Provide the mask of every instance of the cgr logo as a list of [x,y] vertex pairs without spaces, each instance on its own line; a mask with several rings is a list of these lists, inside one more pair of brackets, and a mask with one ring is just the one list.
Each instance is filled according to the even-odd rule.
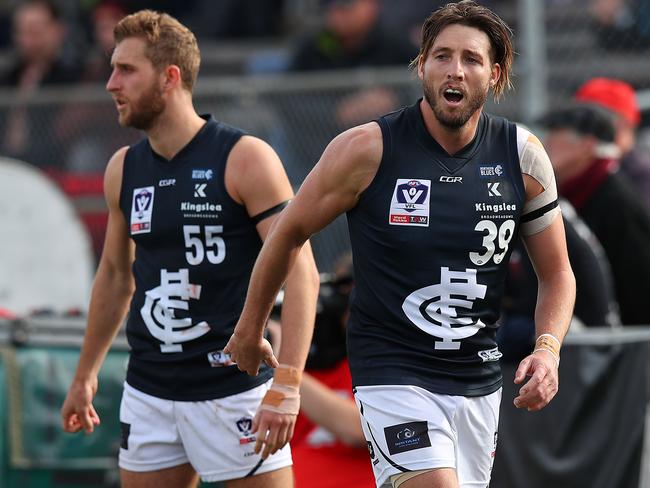
[[447,183],[462,183],[462,177],[458,176],[441,176],[439,180],[440,182]]
[[176,182],[176,180],[174,179],[164,179],[159,181],[159,187],[174,186]]

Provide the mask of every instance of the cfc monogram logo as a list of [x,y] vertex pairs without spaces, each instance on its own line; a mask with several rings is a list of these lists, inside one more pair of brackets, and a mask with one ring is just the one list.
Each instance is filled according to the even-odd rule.
[[161,269],[161,284],[145,293],[145,302],[141,310],[141,315],[149,331],[154,337],[162,342],[160,346],[161,352],[165,353],[182,352],[183,348],[181,343],[196,339],[209,331],[209,325],[204,321],[193,325],[191,317],[181,318],[176,318],[176,310],[189,310],[189,299],[200,299],[201,286],[189,283],[189,269],[182,269],[177,272],[169,272],[165,269]]
[[459,315],[460,309],[471,310],[473,306],[474,300],[485,297],[487,286],[477,283],[477,270],[453,271],[446,267],[441,267],[441,283],[424,287],[413,292],[403,302],[402,309],[411,322],[426,333],[441,339],[435,341],[435,349],[454,350],[460,349],[460,340],[472,336],[486,325],[479,320]]

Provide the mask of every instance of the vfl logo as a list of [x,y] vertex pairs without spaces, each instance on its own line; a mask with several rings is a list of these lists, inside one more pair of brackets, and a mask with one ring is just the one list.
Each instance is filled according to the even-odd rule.
[[142,219],[146,211],[148,211],[151,205],[153,194],[149,191],[143,188],[135,197],[135,201],[136,211],[138,218]]
[[397,179],[393,193],[389,213],[389,224],[394,225],[429,226],[429,205],[431,180],[403,179]]
[[498,191],[498,187],[500,183],[501,182],[496,182],[492,183],[487,183],[488,193],[489,196],[493,196],[498,197],[503,195]]
[[250,431],[252,428],[252,419],[249,417],[243,417],[236,421],[236,425],[238,430],[242,435],[239,440],[239,444],[242,445],[248,444],[252,442],[255,442],[256,438]]
[[206,321],[193,325],[191,317],[181,318],[176,318],[176,310],[188,311],[189,307],[189,299],[200,299],[201,286],[189,283],[189,269],[181,269],[177,272],[169,272],[165,269],[161,269],[161,285],[145,292],[145,302],[140,311],[145,324],[152,336],[162,342],[160,349],[162,353],[183,352],[183,347],[181,343],[193,340],[207,333],[210,329]]
[[404,209],[408,212],[413,212],[416,208],[416,204],[423,204],[428,194],[428,187],[416,180],[412,180],[407,183],[398,186],[397,199],[398,203],[404,204]]
[[196,183],[194,187],[194,197],[206,197],[205,188],[206,190],[207,184],[205,183]]
[[236,425],[239,431],[247,435],[249,434],[251,429],[252,429],[252,419],[249,417],[243,417],[236,421]]
[[153,209],[154,192],[155,188],[154,186],[133,189],[132,205],[131,209],[130,228],[131,234],[133,235],[151,232],[151,228]]
[[476,299],[483,299],[486,294],[487,286],[477,283],[477,269],[467,269],[463,271],[452,271],[447,267],[441,267],[441,283],[424,287],[413,292],[403,302],[402,309],[411,322],[426,333],[441,339],[435,341],[435,349],[442,350],[460,350],[460,340],[474,335],[486,325],[478,319],[462,316],[459,309],[471,310]]

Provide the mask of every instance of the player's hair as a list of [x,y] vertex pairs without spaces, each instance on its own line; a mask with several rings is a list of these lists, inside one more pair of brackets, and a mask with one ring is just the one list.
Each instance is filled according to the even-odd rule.
[[190,30],[170,15],[150,10],[142,10],[125,17],[115,26],[114,31],[115,44],[118,44],[125,39],[134,37],[143,39],[146,44],[145,54],[157,70],[161,70],[170,65],[179,66],[183,87],[192,92],[198,73],[200,64],[200,53],[196,38]]
[[420,61],[425,59],[439,34],[446,27],[453,24],[460,24],[481,30],[488,36],[491,46],[490,56],[493,63],[498,63],[501,68],[501,75],[494,88],[494,97],[497,101],[505,90],[512,87],[510,78],[514,54],[512,40],[512,29],[493,11],[470,0],[463,0],[455,3],[449,3],[435,11],[426,19],[422,27],[422,37],[420,51],[417,57],[411,63],[412,68],[417,67]]

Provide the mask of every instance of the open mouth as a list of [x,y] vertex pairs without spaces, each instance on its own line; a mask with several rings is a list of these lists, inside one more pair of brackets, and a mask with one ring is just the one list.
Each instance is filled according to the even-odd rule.
[[449,88],[448,88],[444,91],[443,95],[444,97],[448,102],[456,104],[460,102],[464,97],[461,91],[455,89]]

